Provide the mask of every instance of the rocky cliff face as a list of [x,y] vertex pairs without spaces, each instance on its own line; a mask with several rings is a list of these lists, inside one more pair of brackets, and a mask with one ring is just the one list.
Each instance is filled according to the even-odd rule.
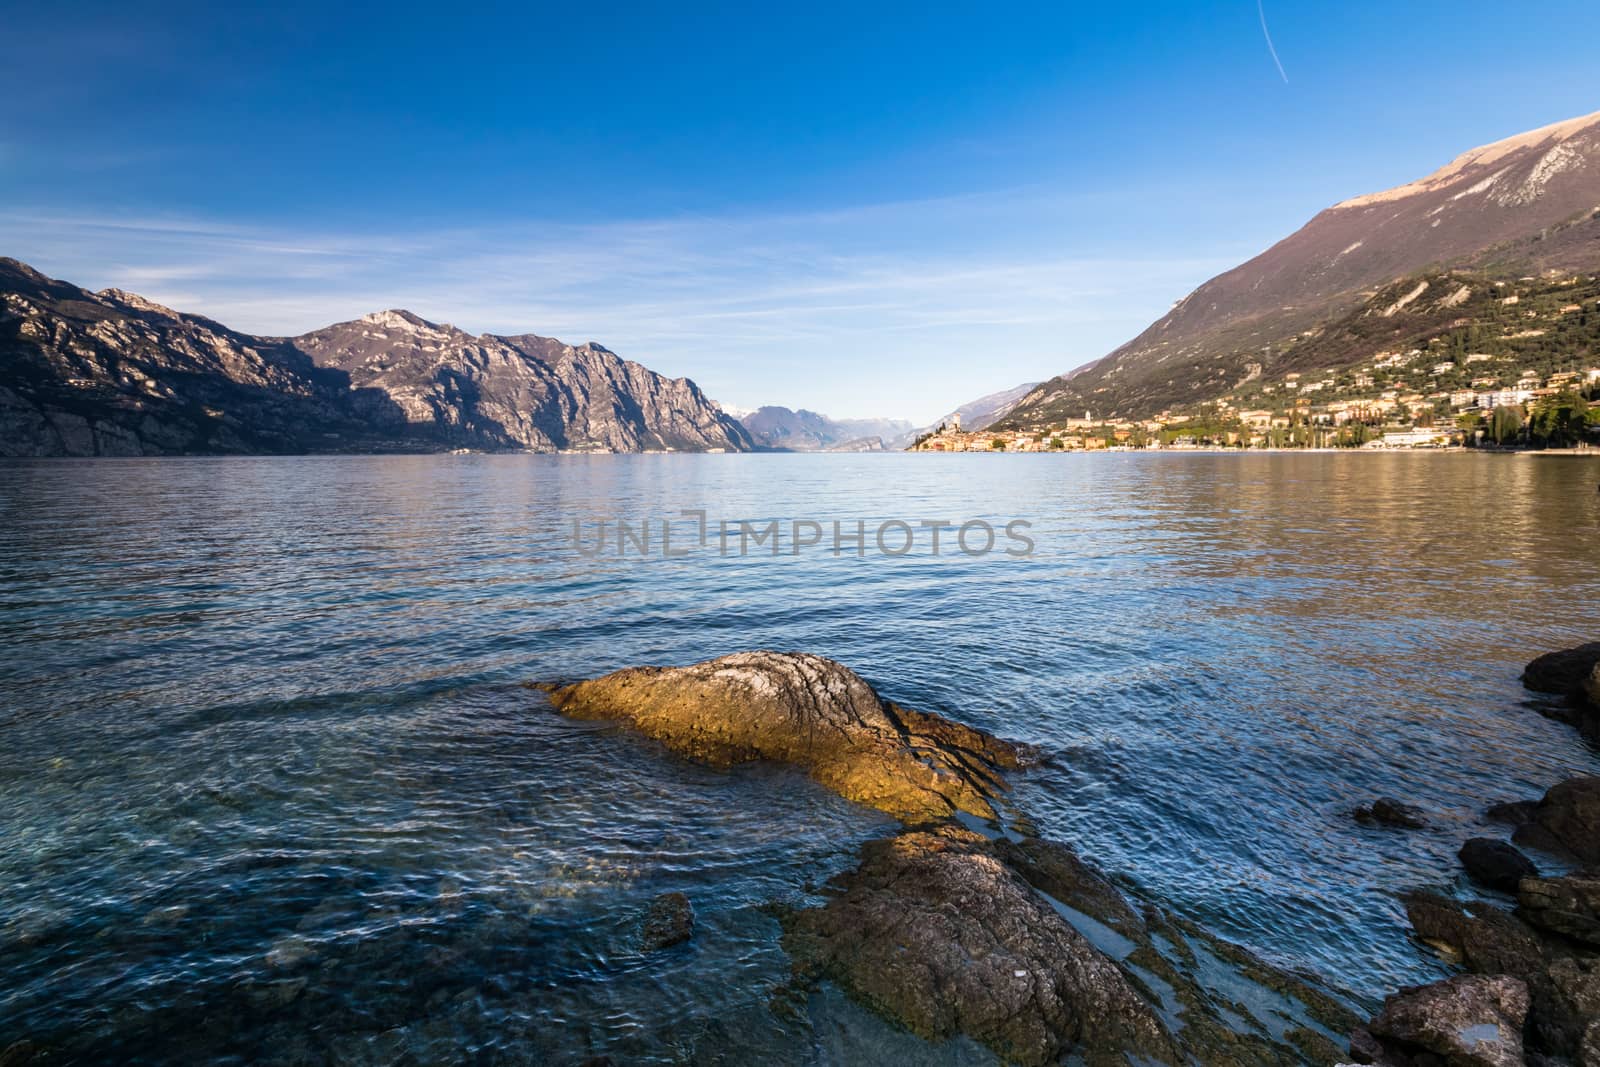
[[352,390],[345,374],[320,368],[290,343],[238,334],[208,319],[181,314],[116,289],[95,293],[44,276],[14,260],[0,259],[0,455],[19,456],[283,452],[393,449],[406,446],[400,411],[379,393]]
[[436,436],[456,447],[610,451],[748,449],[754,445],[741,425],[715,405],[688,378],[669,379],[593,343],[577,346],[530,334],[514,336],[471,335],[452,326],[432,323],[405,311],[391,309],[294,338],[292,343],[322,366],[347,372],[354,387],[376,389],[394,401],[415,431]]
[[1591,271],[1600,266],[1600,112],[1525,133],[1468,152],[1426,178],[1393,189],[1350,199],[1323,211],[1295,233],[1252,260],[1205,283],[1137,337],[1103,359],[1039,385],[1001,423],[1007,427],[1043,424],[1092,411],[1097,417],[1146,415],[1216,397],[1250,375],[1270,374],[1277,354],[1288,340],[1350,310],[1397,278],[1427,268],[1466,267],[1508,278],[1546,270]]
[[668,379],[593,344],[576,347],[534,336],[478,337],[401,312],[383,312],[296,338],[267,338],[238,333],[206,318],[179,313],[117,289],[94,293],[45,276],[14,260],[0,259],[0,455],[21,456],[418,451],[451,448],[605,451],[751,449],[751,437],[687,379]]

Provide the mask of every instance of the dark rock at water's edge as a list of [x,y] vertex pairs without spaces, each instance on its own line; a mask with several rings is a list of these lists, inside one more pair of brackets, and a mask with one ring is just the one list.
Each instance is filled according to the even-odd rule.
[[1523,685],[1537,692],[1565,696],[1574,696],[1583,692],[1585,685],[1595,668],[1600,665],[1600,642],[1593,642],[1572,648],[1549,653],[1539,656],[1527,665],[1522,676]]
[[1518,894],[1518,914],[1531,924],[1546,932],[1566,938],[1590,949],[1600,950],[1600,874],[1587,875],[1570,875],[1552,878],[1531,878],[1522,880]]
[[[1524,1034],[1530,1063],[1600,1067],[1600,876],[1579,874],[1556,877],[1524,877],[1518,880],[1516,912],[1482,901],[1463,901],[1424,891],[1406,896],[1407,913],[1418,938],[1473,975],[1512,978],[1526,985],[1531,1005]],[[1594,780],[1578,779],[1550,790],[1559,799],[1572,794],[1574,785]],[[1413,1061],[1391,1057],[1371,1062],[1403,1064]],[[1356,1035],[1352,1047],[1360,1051],[1366,1038]],[[1446,1058],[1442,1063],[1479,1062]]]
[[1538,876],[1538,867],[1524,854],[1509,842],[1488,838],[1472,838],[1465,842],[1459,851],[1459,857],[1469,877],[1488,888],[1507,893],[1515,893],[1521,878]]
[[1540,973],[1548,961],[1549,956],[1536,931],[1508,911],[1482,901],[1461,901],[1421,890],[1404,897],[1407,913],[1417,937],[1450,960],[1460,962],[1473,973],[1490,974],[1505,973],[1528,979]]
[[1562,1050],[1576,1067],[1592,1067],[1600,1063],[1600,959],[1564,958],[1553,964],[1548,973],[1549,982],[1540,1018],[1536,1020],[1543,1045],[1548,1048]]
[[1353,813],[1358,821],[1404,829],[1423,829],[1428,825],[1426,814],[1422,809],[1388,797],[1381,797],[1370,803],[1359,807]]
[[1514,838],[1519,844],[1573,857],[1583,864],[1600,865],[1600,777],[1583,777],[1568,780],[1552,787],[1534,807],[1530,819],[1516,830]]
[[564,714],[578,718],[622,720],[681,754],[719,767],[758,759],[796,765],[833,791],[910,823],[934,823],[962,812],[982,818],[995,818],[993,802],[1006,787],[1000,771],[1018,766],[1024,754],[1018,746],[939,716],[917,712],[883,701],[867,682],[841,664],[814,655],[760,651],[731,655],[681,668],[635,667],[551,690],[551,702]]
[[[1470,974],[1481,976],[1509,976],[1526,985],[1531,1004],[1524,1037],[1530,1053],[1553,1058],[1543,1062],[1589,1067],[1600,1062],[1600,955],[1562,935],[1549,933],[1489,903],[1453,901],[1433,894],[1413,894],[1405,904],[1419,937],[1460,960]],[[1544,882],[1532,877],[1523,884],[1526,888]]]
[[1600,739],[1600,642],[1592,642],[1581,646],[1540,656],[1527,665],[1522,678],[1523,684],[1533,691],[1561,697],[1562,701],[1554,706],[1541,708],[1546,714],[1572,725],[1590,737]]
[[667,892],[654,898],[647,909],[641,925],[640,942],[643,951],[650,952],[680,944],[692,937],[694,926],[694,912],[688,897],[680,892]]
[[1532,821],[1537,807],[1537,801],[1529,800],[1520,800],[1495,804],[1486,809],[1485,815],[1489,820],[1509,825],[1513,827],[1519,827]]
[[1405,989],[1387,998],[1381,1012],[1352,1041],[1352,1052],[1366,1062],[1404,1067],[1443,1064],[1453,1067],[1524,1067],[1522,1029],[1530,1007],[1527,984],[1508,976],[1461,975],[1433,984]]
[[[1483,901],[1461,901],[1425,891],[1406,895],[1406,909],[1417,938],[1469,973],[1394,995],[1368,1027],[1352,1034],[1352,1056],[1362,1062],[1399,1067],[1521,1067],[1600,1067],[1600,873],[1593,869],[1600,864],[1600,777],[1579,777],[1552,786],[1541,800],[1502,802],[1487,809],[1487,818],[1513,827],[1517,844],[1573,860],[1591,870],[1542,878],[1531,859],[1506,842],[1481,837],[1467,841],[1459,852],[1463,865],[1476,882],[1517,897],[1516,913]],[[1566,719],[1586,731],[1594,726],[1600,689],[1600,642],[1538,657],[1524,670],[1523,681],[1530,689],[1563,697],[1576,713]]]

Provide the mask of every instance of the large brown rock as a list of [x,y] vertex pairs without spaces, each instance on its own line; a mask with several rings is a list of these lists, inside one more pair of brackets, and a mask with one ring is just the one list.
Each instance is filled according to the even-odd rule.
[[932,831],[914,831],[866,845],[858,868],[834,880],[826,906],[792,913],[786,920],[784,945],[803,970],[834,979],[858,999],[927,1039],[943,1039],[962,1033],[980,1041],[1009,1062],[1051,1065],[1075,1050],[1090,1064],[1182,1063],[1162,1022],[1117,966],[994,855],[984,837],[951,825]]
[[763,651],[735,654],[681,668],[636,667],[552,690],[551,700],[562,713],[578,718],[623,720],[681,754],[708,764],[724,766],[752,760],[768,760],[802,766],[819,782],[850,799],[876,808],[912,824],[944,820],[959,811],[986,818],[995,817],[991,801],[1005,787],[999,771],[1019,764],[1019,747],[961,724],[882,701],[869,684],[843,665],[815,655]]
[[1552,787],[1534,809],[1531,821],[1518,828],[1513,838],[1519,843],[1552,851],[1567,852],[1586,864],[1600,864],[1600,777],[1583,777],[1568,780]]
[[1532,925],[1594,948],[1600,948],[1600,874],[1543,878],[1527,878],[1522,880],[1518,894],[1519,914]]
[[[1522,1030],[1529,1008],[1529,992],[1523,981],[1507,976],[1460,975],[1434,984],[1402,990],[1386,999],[1384,1007],[1366,1029],[1381,1045],[1391,1062],[1443,1063],[1449,1067],[1524,1067]],[[1365,1045],[1358,1035],[1354,1045]]]

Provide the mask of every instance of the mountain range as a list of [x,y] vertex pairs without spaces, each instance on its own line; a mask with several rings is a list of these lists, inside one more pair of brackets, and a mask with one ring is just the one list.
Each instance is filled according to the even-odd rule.
[[0,259],[0,456],[419,451],[458,449],[554,451],[753,450],[756,442],[688,378],[667,378],[593,343],[576,346],[534,335],[475,335],[398,310],[380,312],[295,338],[245,335],[201,316],[180,313],[118,289],[91,292],[48,277],[13,259]]
[[[921,432],[903,419],[832,419],[812,411],[770,406],[734,418],[686,378],[668,378],[592,342],[576,346],[538,335],[477,335],[400,310],[382,311],[292,338],[254,336],[114,288],[93,292],[50,278],[15,260],[0,258],[0,456],[481,450],[574,451],[895,450],[959,414],[964,429],[1032,430],[1089,414],[1106,420],[1138,418],[1260,392],[1289,371],[1331,380],[1400,338],[1420,350],[1481,318],[1505,319],[1488,294],[1495,285],[1600,270],[1600,112],[1472,149],[1424,179],[1334,204],[1261,255],[1201,285],[1137,337],[1100,360],[1042,383],[1000,391],[964,405]],[[1572,305],[1551,295],[1554,316]]]
[[[1391,189],[1346,200],[1319,213],[1299,230],[1251,260],[1201,285],[1141,334],[1098,361],[1052,379],[1031,390],[1000,424],[1005,429],[1031,429],[1090,414],[1097,418],[1140,418],[1222,397],[1243,384],[1307,362],[1297,350],[1314,342],[1328,326],[1377,297],[1382,289],[1412,275],[1458,269],[1484,277],[1511,279],[1551,272],[1566,273],[1600,270],[1600,112],[1534,130],[1467,152],[1428,177]],[[1373,354],[1353,345],[1341,357],[1351,364]],[[1318,369],[1339,371],[1338,362]]]

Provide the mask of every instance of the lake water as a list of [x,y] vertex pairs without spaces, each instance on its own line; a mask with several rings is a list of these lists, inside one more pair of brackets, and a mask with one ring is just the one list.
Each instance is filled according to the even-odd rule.
[[[670,1062],[694,1048],[736,1047],[739,1058],[798,1063],[975,1060],[974,1045],[923,1046],[827,990],[798,1005],[774,995],[788,975],[770,902],[800,903],[888,823],[779,768],[709,771],[613,727],[562,720],[524,683],[763,648],[806,650],[843,660],[894,700],[1042,746],[1049,758],[1017,779],[1015,806],[1141,897],[1286,965],[1317,973],[1362,1003],[1442,971],[1408,939],[1397,891],[1459,882],[1454,852],[1491,801],[1536,795],[1561,777],[1600,770],[1595,750],[1530,707],[1516,677],[1533,654],[1600,637],[1600,463],[1577,459],[1468,455],[1165,455],[1076,456],[463,456],[6,462],[0,472],[0,1047],[27,1036],[70,1062],[572,1062],[607,1053],[624,1062]],[[685,508],[719,518],[880,524],[884,519],[1031,520],[1034,556],[972,555],[919,543],[906,556],[756,549],[744,557],[691,543],[685,557],[582,555],[571,519],[676,517]],[[644,956],[633,945],[640,908],[667,889],[689,894],[699,922],[688,945]],[[1358,826],[1348,809],[1380,793],[1404,797],[1434,813],[1433,830],[1411,834]]]

